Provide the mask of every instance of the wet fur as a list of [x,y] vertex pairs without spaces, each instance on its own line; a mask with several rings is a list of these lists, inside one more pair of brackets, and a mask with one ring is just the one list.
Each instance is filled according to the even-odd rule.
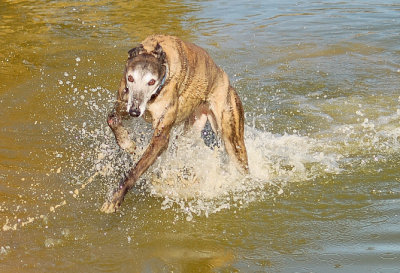
[[129,109],[127,109],[127,78],[126,73],[140,64],[142,69],[147,69],[157,76],[157,83],[160,83],[161,79],[165,74],[165,82],[158,94],[147,101],[145,113],[141,113],[147,121],[151,122],[154,130],[152,138],[149,145],[140,159],[114,193],[111,201],[104,204],[101,210],[107,213],[115,212],[122,202],[126,193],[130,190],[142,174],[153,164],[156,159],[168,146],[171,128],[176,125],[184,122],[186,130],[193,129],[200,132],[208,119],[215,133],[221,136],[230,159],[234,162],[243,173],[248,173],[248,162],[246,148],[244,142],[244,113],[242,104],[234,88],[230,85],[228,77],[224,71],[217,66],[205,50],[191,43],[185,42],[173,36],[154,35],[147,38],[137,47],[130,50],[128,59],[118,92],[118,97],[114,108],[108,116],[107,122],[112,130],[120,147],[133,154],[135,153],[135,144],[122,124],[122,119],[129,118]]

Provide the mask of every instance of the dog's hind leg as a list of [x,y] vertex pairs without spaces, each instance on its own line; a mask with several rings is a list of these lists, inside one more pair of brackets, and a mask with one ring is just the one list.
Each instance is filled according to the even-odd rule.
[[209,107],[204,103],[202,103],[198,106],[197,106],[193,112],[186,121],[185,124],[185,133],[189,133],[187,132],[192,131],[195,133],[198,133],[199,136],[205,125],[207,121],[209,111]]
[[[201,137],[206,145],[212,149],[217,146],[219,147],[217,136],[217,126],[214,115],[211,111],[208,103],[201,103],[194,111],[190,116],[185,122],[184,132],[187,136],[190,133],[194,134],[197,137]],[[206,124],[208,120],[209,124]]]
[[216,122],[227,152],[231,160],[232,160],[238,165],[240,170],[244,173],[248,173],[248,160],[247,153],[244,141],[244,112],[242,104],[236,92],[230,85],[227,90],[220,93],[226,95],[222,101],[221,99],[215,100],[214,98],[211,108],[214,114]]

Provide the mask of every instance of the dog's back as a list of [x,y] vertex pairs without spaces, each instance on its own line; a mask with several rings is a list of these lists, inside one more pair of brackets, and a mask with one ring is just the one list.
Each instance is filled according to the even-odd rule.
[[227,75],[222,69],[218,67],[206,51],[195,44],[183,41],[174,36],[156,35],[147,37],[141,44],[147,52],[152,52],[158,43],[161,46],[166,54],[167,61],[169,68],[169,74],[167,80],[176,80],[177,84],[179,100],[179,107],[178,122],[185,120],[193,109],[200,104],[209,100],[215,90],[222,86],[229,87],[229,80]]

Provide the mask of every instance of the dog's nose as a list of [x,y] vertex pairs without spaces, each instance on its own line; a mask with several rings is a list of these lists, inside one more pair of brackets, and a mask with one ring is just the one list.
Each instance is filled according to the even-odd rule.
[[140,110],[137,108],[132,108],[129,110],[129,114],[133,117],[138,117],[140,114]]

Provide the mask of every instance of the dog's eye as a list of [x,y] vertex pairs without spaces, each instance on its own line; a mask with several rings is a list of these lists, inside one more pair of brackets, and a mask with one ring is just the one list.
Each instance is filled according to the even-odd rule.
[[126,94],[129,93],[129,89],[126,87],[124,90],[124,91]]
[[128,77],[128,81],[130,82],[134,82],[134,78],[130,75]]
[[155,84],[155,80],[153,79],[151,79],[148,83],[149,86],[151,86]]

